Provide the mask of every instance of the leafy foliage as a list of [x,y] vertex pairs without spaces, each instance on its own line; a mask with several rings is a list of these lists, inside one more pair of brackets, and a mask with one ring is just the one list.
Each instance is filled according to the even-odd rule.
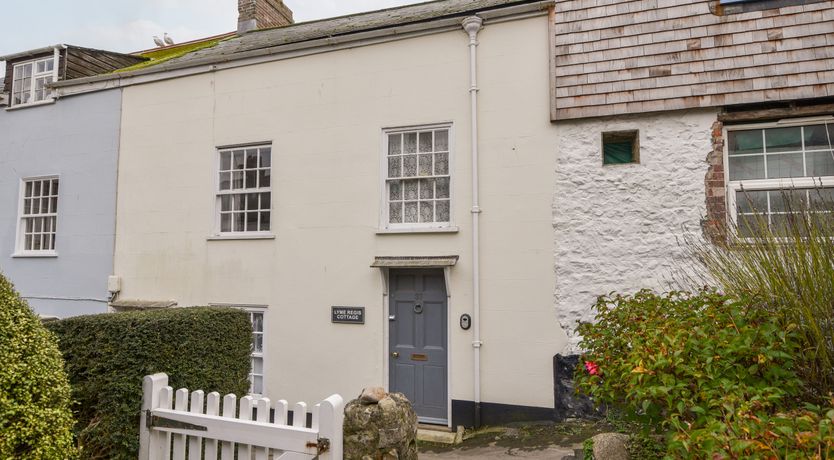
[[684,458],[752,458],[770,449],[771,457],[776,452],[834,452],[826,438],[831,432],[829,417],[819,408],[810,408],[800,414],[782,414],[796,403],[803,385],[794,368],[800,349],[800,340],[795,327],[784,327],[768,310],[750,302],[739,302],[708,289],[695,294],[676,292],[662,296],[644,290],[632,296],[613,295],[600,297],[595,307],[597,323],[580,325],[587,362],[597,364],[598,370],[594,376],[582,365],[577,371],[577,382],[582,390],[599,401],[622,408],[629,414],[668,433],[668,454]]
[[76,457],[72,434],[73,419],[70,407],[70,389],[61,356],[54,336],[44,328],[39,319],[19,296],[10,283],[0,274],[0,445],[0,458],[55,459],[61,460]]
[[692,256],[700,268],[692,277],[690,285],[716,284],[725,292],[738,298],[759,298],[772,315],[781,320],[783,325],[797,325],[803,348],[798,369],[817,399],[822,400],[834,390],[834,278],[834,207],[829,189],[812,189],[807,191],[792,190],[770,195],[772,202],[778,201],[785,212],[777,222],[776,217],[770,218],[756,207],[762,207],[751,194],[760,192],[748,192],[738,198],[751,213],[740,224],[729,229],[726,244],[718,244],[697,240],[687,241]]
[[246,312],[227,308],[179,308],[166,310],[95,315],[65,319],[47,325],[59,336],[61,349],[66,360],[74,397],[79,402],[75,408],[78,423],[76,428],[82,458],[135,459],[138,452],[138,434],[143,376],[159,372],[167,373],[174,388],[202,389],[224,393],[246,394],[249,387],[248,378],[252,329]]

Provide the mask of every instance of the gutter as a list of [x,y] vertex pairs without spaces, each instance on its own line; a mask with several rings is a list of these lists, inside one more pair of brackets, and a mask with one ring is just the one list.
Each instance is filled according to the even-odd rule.
[[7,55],[3,56],[0,56],[0,61],[5,61],[14,60],[20,58],[29,57],[33,57],[46,54],[51,53],[56,49],[60,48],[62,49],[67,47],[63,44],[57,44],[55,45],[49,46],[17,53]]
[[[110,74],[67,80],[52,84],[60,96],[67,96],[165,80],[276,61],[399,40],[457,30],[461,27],[461,16],[450,18],[444,18],[431,21],[353,33],[341,36],[327,37],[238,53],[221,58],[207,58],[169,65],[164,64],[154,67],[116,74]],[[537,2],[479,12],[478,16],[484,20],[505,20],[542,15],[546,15],[554,1],[545,0]]]

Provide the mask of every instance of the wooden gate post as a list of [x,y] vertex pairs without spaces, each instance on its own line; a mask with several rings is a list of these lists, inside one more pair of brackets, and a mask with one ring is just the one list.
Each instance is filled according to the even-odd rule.
[[318,429],[320,439],[327,439],[329,443],[328,449],[319,455],[318,460],[342,460],[343,456],[343,435],[344,413],[344,401],[342,397],[338,395],[334,395],[329,397],[317,405],[318,427],[313,427]]
[[164,458],[161,454],[164,450],[165,446],[156,436],[152,435],[148,419],[149,411],[160,407],[160,394],[163,388],[168,387],[168,376],[164,373],[158,373],[153,375],[145,376],[143,380],[143,400],[141,408],[140,427],[140,439],[139,460],[155,460]]

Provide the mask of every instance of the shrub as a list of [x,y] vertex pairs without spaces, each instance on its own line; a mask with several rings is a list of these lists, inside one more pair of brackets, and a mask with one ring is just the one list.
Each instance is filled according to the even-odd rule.
[[202,389],[224,393],[244,394],[249,390],[248,375],[250,367],[251,325],[245,312],[228,308],[180,308],[156,311],[107,314],[71,318],[47,324],[60,338],[59,344],[66,360],[74,397],[79,402],[75,409],[78,422],[76,429],[82,458],[135,459],[138,452],[138,433],[142,395],[142,380],[145,375],[161,372],[167,373],[174,388]]
[[70,386],[63,368],[64,364],[53,335],[45,329],[37,317],[15,291],[10,283],[0,274],[0,458],[57,459],[62,460],[76,456],[72,435],[73,420],[70,408]]
[[676,292],[661,296],[646,290],[631,296],[614,295],[600,297],[596,305],[597,324],[581,324],[579,330],[583,337],[581,346],[587,350],[586,363],[577,370],[577,383],[582,390],[598,400],[626,410],[628,414],[665,430],[668,440],[668,454],[678,458],[769,458],[791,452],[800,457],[821,453],[834,455],[830,437],[833,413],[816,407],[790,413],[787,409],[796,405],[803,385],[794,368],[800,342],[795,327],[782,328],[779,321],[764,308],[749,302],[740,302],[712,291],[706,290],[694,294]]
[[712,244],[706,241],[692,240],[687,243],[692,257],[700,268],[694,280],[698,285],[717,284],[724,292],[737,297],[754,297],[762,299],[773,315],[782,320],[784,325],[796,324],[804,347],[798,369],[819,400],[834,391],[834,290],[834,219],[830,189],[812,189],[807,191],[795,190],[769,194],[773,208],[779,205],[787,214],[782,215],[778,225],[770,225],[767,215],[760,212],[762,192],[747,192],[739,197],[740,203],[751,214],[737,226],[729,228],[726,244]]

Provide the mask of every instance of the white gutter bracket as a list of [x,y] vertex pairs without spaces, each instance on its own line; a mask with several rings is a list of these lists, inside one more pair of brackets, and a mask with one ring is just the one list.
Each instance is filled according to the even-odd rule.
[[473,340],[472,344],[474,353],[474,401],[475,405],[474,424],[477,429],[481,426],[481,356],[480,352],[482,345],[480,330],[480,243],[479,218],[482,211],[479,202],[479,167],[478,96],[477,51],[479,44],[478,35],[483,26],[483,19],[477,16],[466,17],[462,22],[462,26],[469,37],[470,71],[470,83],[469,90],[471,102],[471,135],[472,203],[472,244],[473,276],[472,284],[473,288]]

